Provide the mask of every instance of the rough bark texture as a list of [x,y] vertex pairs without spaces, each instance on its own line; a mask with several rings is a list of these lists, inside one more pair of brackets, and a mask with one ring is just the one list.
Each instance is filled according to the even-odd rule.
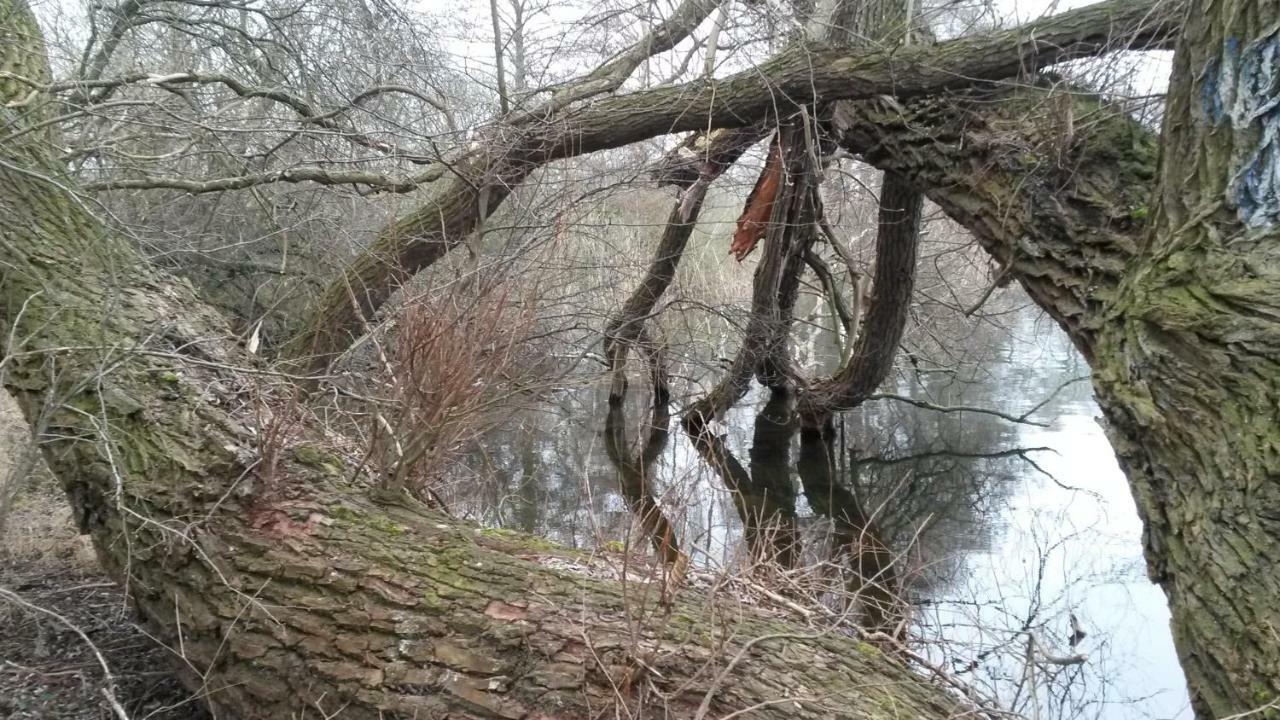
[[[633,717],[717,717],[748,708],[758,717],[944,717],[958,711],[953,702],[918,676],[847,638],[782,622],[692,595],[667,607],[653,607],[642,583],[620,586],[549,569],[537,560],[556,551],[519,536],[480,531],[420,508],[371,504],[328,439],[302,419],[276,447],[264,447],[250,429],[261,411],[252,405],[250,358],[228,340],[224,322],[195,296],[190,286],[147,266],[123,239],[106,230],[65,186],[45,138],[33,131],[0,149],[3,336],[12,342],[5,381],[33,422],[40,414],[50,427],[43,449],[108,570],[128,587],[150,627],[180,655],[188,683],[230,716],[247,720],[340,714],[343,718],[587,718],[618,711]],[[40,37],[24,3],[0,0],[0,69],[38,73],[43,65]],[[3,85],[0,106],[14,98],[11,85]]]
[[1096,343],[1095,384],[1109,423],[1111,441],[1129,478],[1144,522],[1149,569],[1170,597],[1176,646],[1200,717],[1219,717],[1269,705],[1264,717],[1280,717],[1280,427],[1280,157],[1280,2],[1193,2],[1176,57],[1163,138],[1154,230],[1125,272]]
[[868,309],[849,359],[835,376],[801,390],[798,410],[804,425],[809,428],[820,428],[834,412],[853,408],[862,403],[887,377],[892,368],[909,312],[915,271],[923,197],[904,176],[893,170],[885,174],[881,189],[876,250],[876,259],[871,296]]
[[1090,360],[1113,446],[1130,480],[1144,525],[1149,574],[1166,590],[1172,610],[1175,640],[1199,717],[1220,717],[1264,707],[1280,698],[1280,610],[1273,599],[1280,596],[1280,438],[1275,431],[1280,402],[1280,273],[1277,262],[1277,116],[1274,101],[1278,47],[1276,2],[1202,4],[1191,9],[1177,57],[1160,165],[1155,134],[1087,93],[1043,87],[1001,88],[903,104],[887,102],[837,114],[845,145],[878,166],[906,173],[948,213],[974,231],[979,240],[1061,325]]
[[[987,251],[1064,327],[1086,357],[1092,357],[1094,338],[1103,321],[1102,306],[1110,301],[1148,226],[1155,175],[1157,139],[1151,131],[1119,109],[1069,85],[1055,89],[1045,84],[987,88],[911,102],[839,103],[832,118],[842,144],[875,166],[907,176],[949,215],[970,230]],[[1069,133],[1063,117],[1080,118],[1079,129]]]

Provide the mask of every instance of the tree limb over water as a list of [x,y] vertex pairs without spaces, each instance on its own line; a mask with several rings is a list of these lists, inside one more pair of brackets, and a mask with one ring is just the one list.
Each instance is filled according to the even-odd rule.
[[1004,80],[1054,63],[1125,49],[1168,48],[1170,44],[1179,5],[1166,1],[1111,0],[1009,30],[892,51],[860,51],[799,43],[758,67],[726,78],[597,98],[585,106],[566,108],[543,122],[492,126],[479,147],[448,165],[422,206],[388,226],[361,257],[355,260],[320,299],[314,319],[305,333],[291,344],[291,352],[321,365],[346,348],[378,309],[405,280],[457,247],[533,170],[551,161],[615,147],[670,133],[750,125],[772,115],[777,108],[844,99],[870,99],[884,94],[907,99],[970,86],[982,80]]

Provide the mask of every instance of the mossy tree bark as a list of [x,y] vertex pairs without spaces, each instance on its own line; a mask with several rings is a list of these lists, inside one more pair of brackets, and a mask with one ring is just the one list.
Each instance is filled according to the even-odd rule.
[[1109,436],[1130,480],[1145,525],[1149,570],[1170,596],[1175,639],[1200,717],[1220,717],[1264,706],[1263,717],[1280,717],[1280,84],[1280,1],[1193,2],[1176,56],[1164,131],[1152,229],[1127,267],[1114,300],[1106,305],[1095,352],[1095,385],[1110,426]]
[[1277,106],[1280,4],[1269,2],[1192,2],[1178,47],[1162,143],[1144,126],[1086,93],[1037,87],[983,89],[900,105],[845,107],[837,116],[845,145],[880,167],[906,173],[952,217],[963,223],[1037,302],[1054,316],[1089,360],[1112,443],[1130,482],[1145,526],[1144,541],[1150,574],[1169,596],[1175,640],[1198,717],[1220,717],[1265,708],[1264,717],[1280,713],[1280,515],[1280,362],[1280,175],[1280,111]]
[[[220,319],[186,284],[147,265],[126,240],[107,230],[69,189],[37,112],[13,117],[26,131],[0,149],[0,236],[4,335],[9,341],[5,381],[30,418],[47,424],[43,450],[110,573],[125,584],[150,627],[175,650],[189,685],[232,718],[586,718],[616,711],[631,717],[719,717],[749,708],[760,717],[948,717],[958,712],[957,702],[907,669],[849,638],[767,617],[757,611],[691,593],[669,605],[655,603],[656,589],[634,579],[625,586],[550,569],[539,561],[560,551],[517,535],[480,531],[419,507],[374,504],[321,429],[298,417],[270,448],[254,428],[264,415],[285,414]],[[0,69],[41,73],[44,47],[22,0],[0,0]],[[0,107],[19,96],[4,84]]]

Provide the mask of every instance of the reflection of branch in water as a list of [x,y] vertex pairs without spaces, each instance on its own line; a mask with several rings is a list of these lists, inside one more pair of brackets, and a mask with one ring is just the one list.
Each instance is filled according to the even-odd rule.
[[746,500],[751,512],[744,520],[744,528],[751,528],[759,546],[768,543],[770,551],[782,567],[795,567],[800,555],[800,543],[797,530],[796,493],[790,472],[790,449],[796,426],[793,420],[791,392],[779,387],[771,392],[769,399],[756,417],[749,457],[750,461],[750,480],[739,492]]
[[691,436],[698,452],[717,474],[729,492],[743,528],[744,539],[753,559],[773,561],[785,567],[793,567],[799,555],[799,544],[796,526],[795,495],[789,473],[790,440],[796,430],[791,420],[790,394],[780,389],[774,391],[757,417],[750,456],[750,469],[742,464],[728,447],[723,437],[704,427],[702,432]]
[[624,362],[617,363],[609,396],[604,435],[606,453],[619,472],[622,494],[660,558],[666,563],[679,564],[683,560],[672,524],[663,511],[652,490],[653,468],[668,442],[670,419],[670,393],[666,379],[665,363],[661,348],[656,346],[642,333],[639,343],[649,366],[653,392],[651,412],[645,440],[638,454],[633,453],[628,442],[624,409],[627,385]]
[[847,554],[850,560],[850,577],[848,583],[851,598],[861,601],[861,625],[870,632],[880,632],[900,640],[906,629],[906,605],[902,596],[902,583],[894,556],[874,522],[854,493],[837,481],[834,475],[834,428],[829,420],[821,430],[803,428],[800,433],[800,454],[797,467],[806,499],[814,512],[830,519],[834,526],[834,553]]
[[1014,457],[1018,458],[1062,489],[1073,492],[1082,492],[1097,497],[1097,492],[1065,484],[1056,476],[1044,468],[1031,457],[1030,453],[1040,452],[1059,453],[1055,448],[1041,446],[1037,447],[1023,447],[987,452],[978,452],[947,450],[929,451],[891,458],[873,455],[852,460],[853,469],[864,466],[888,466],[928,459],[939,458],[982,459],[996,459]]
[[994,459],[1012,457],[1019,457],[1029,462],[1036,468],[1040,469],[1027,455],[1033,452],[1058,452],[1052,448],[1042,446],[1038,447],[1016,448],[996,451],[982,452],[961,451],[945,449],[915,453],[903,456],[889,458],[878,456],[869,456],[861,458],[856,458],[851,462],[855,468],[866,465],[873,466],[887,466],[926,459],[944,457],[949,457],[969,459]]
[[[672,282],[700,213],[708,186],[746,150],[754,136],[748,131],[714,133],[698,137],[702,144],[691,144],[688,148],[698,158],[683,176],[668,176],[663,180],[681,187],[682,194],[672,209],[657,248],[642,281],[606,327],[604,349],[612,376],[605,430],[606,452],[619,472],[622,492],[631,510],[639,519],[660,557],[668,563],[683,563],[684,559],[676,541],[673,526],[654,497],[651,486],[652,470],[668,441],[670,420],[670,395],[668,373],[662,348],[648,337],[645,326],[655,307]],[[624,406],[627,386],[626,359],[630,349],[639,346],[649,366],[653,395],[647,438],[637,457],[632,453],[627,438]]]

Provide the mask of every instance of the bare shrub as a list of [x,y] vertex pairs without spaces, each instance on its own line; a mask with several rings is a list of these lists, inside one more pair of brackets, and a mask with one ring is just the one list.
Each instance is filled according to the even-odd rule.
[[528,340],[537,319],[531,292],[518,294],[508,282],[484,281],[470,289],[419,300],[406,306],[395,321],[396,329],[383,356],[385,400],[375,412],[373,462],[378,465],[383,489],[392,492],[408,490],[432,503],[439,503],[436,490],[452,464],[474,440],[509,416],[513,396],[529,391],[538,374],[538,360]]

